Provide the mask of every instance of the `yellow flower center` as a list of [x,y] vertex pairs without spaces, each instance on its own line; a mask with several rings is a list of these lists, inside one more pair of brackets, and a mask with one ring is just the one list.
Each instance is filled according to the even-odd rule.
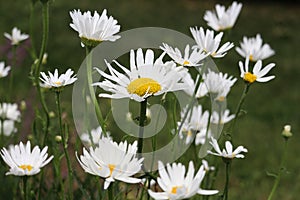
[[108,176],[111,176],[116,166],[117,165],[109,164],[108,166],[110,171],[110,175]]
[[127,91],[131,94],[136,94],[142,97],[142,95],[143,97],[146,93],[151,94],[155,93],[161,90],[161,85],[156,81],[150,78],[140,78],[133,80],[127,87]]
[[181,186],[174,186],[173,188],[172,186],[171,193],[173,194],[177,194],[177,189],[183,187]]
[[189,61],[185,60],[183,63],[184,66],[187,65],[191,64],[190,63]]
[[244,80],[250,83],[252,83],[256,81],[257,77],[257,76],[249,72],[246,72],[244,75]]
[[254,61],[254,58],[252,54],[249,55],[249,60],[252,61]]
[[33,166],[29,165],[21,165],[18,167],[24,170],[31,171],[33,168]]
[[62,86],[62,82],[58,81],[56,82],[53,83],[60,86],[61,84]]
[[193,134],[191,130],[188,130],[187,132],[187,136],[192,136]]

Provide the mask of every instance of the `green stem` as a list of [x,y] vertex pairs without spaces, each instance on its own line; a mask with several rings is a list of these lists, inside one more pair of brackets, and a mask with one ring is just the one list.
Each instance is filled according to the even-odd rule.
[[113,200],[113,185],[115,184],[111,183],[110,187],[108,189],[108,198],[109,200]]
[[4,121],[1,117],[0,119],[1,127],[1,144],[0,142],[1,146],[4,146],[4,142],[5,144],[4,139]]
[[27,182],[28,178],[26,175],[22,177],[23,183],[23,190],[24,200],[27,200],[28,198],[27,194],[28,196],[27,191]]
[[102,129],[105,134],[106,132],[106,130],[104,120],[97,100],[96,97],[94,89],[92,85],[93,81],[92,74],[92,54],[90,53],[92,49],[88,47],[86,47],[86,51],[87,73],[88,85],[89,91],[93,105],[95,106],[96,115]]
[[73,180],[73,174],[71,166],[71,164],[69,156],[67,149],[67,142],[68,142],[65,136],[64,130],[63,130],[61,113],[60,98],[60,93],[58,90],[56,93],[56,100],[58,115],[60,130],[60,134],[62,138],[63,150],[66,158],[68,170],[68,175],[69,191],[68,189],[69,195],[69,199],[73,200],[73,186],[72,188]]
[[229,136],[230,142],[232,139],[232,133],[234,130],[235,125],[242,106],[248,93],[250,87],[250,83],[245,83],[244,89],[238,104],[237,107],[235,114],[235,117],[229,127],[228,132],[226,135]]
[[279,171],[273,186],[271,191],[269,195],[267,200],[271,200],[276,191],[280,181],[283,170],[284,172],[284,168],[287,152],[287,145],[288,147],[287,143],[288,139],[285,139],[284,149],[282,159],[280,165]]
[[145,99],[145,100],[141,102],[140,106],[140,110],[139,127],[139,131],[138,148],[138,154],[141,154],[143,149],[143,142],[144,138],[143,140],[144,129],[144,125],[146,118],[147,99]]
[[227,161],[225,162],[226,164],[226,179],[223,195],[223,200],[227,200],[228,198],[229,189],[228,191],[229,188],[229,184],[230,170],[230,165],[231,161]]
[[196,83],[196,84],[191,100],[185,113],[183,118],[180,120],[182,120],[178,129],[177,128],[177,133],[179,133],[182,128],[183,125],[187,117],[189,112],[192,108],[194,105],[195,101],[195,97],[198,90],[201,82],[202,80],[202,78],[199,78]]

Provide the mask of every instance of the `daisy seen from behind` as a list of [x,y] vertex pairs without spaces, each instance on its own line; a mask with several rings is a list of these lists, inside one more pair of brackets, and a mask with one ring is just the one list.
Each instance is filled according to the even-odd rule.
[[211,122],[215,124],[220,124],[218,123],[223,124],[228,123],[230,121],[235,118],[235,114],[231,114],[230,116],[230,112],[229,109],[224,110],[222,113],[219,114],[218,112],[214,111],[212,114]]
[[185,49],[184,56],[182,55],[180,50],[177,48],[173,48],[167,44],[165,43],[162,44],[164,45],[159,47],[170,56],[174,61],[175,62],[181,66],[191,67],[192,66],[200,66],[201,64],[200,62],[208,56],[209,54],[206,53],[201,50],[194,48],[191,54],[190,53],[190,46],[188,45],[186,45]]
[[120,30],[120,25],[118,25],[118,21],[111,16],[107,16],[107,11],[105,8],[100,16],[96,10],[93,16],[90,11],[88,11],[83,13],[79,10],[70,11],[70,15],[72,19],[72,23],[70,25],[74,30],[78,32],[80,39],[81,37],[81,42],[82,46],[94,47],[103,41],[115,41],[121,37],[117,34]]
[[197,45],[193,47],[195,48],[202,49],[204,52],[209,53],[211,57],[218,58],[224,57],[230,49],[234,46],[232,42],[227,42],[220,47],[221,40],[223,35],[223,32],[221,32],[215,36],[214,35],[214,31],[207,29],[205,34],[204,30],[201,26],[199,30],[197,27],[193,28],[191,26],[190,30],[195,41]]
[[53,156],[48,157],[48,153],[47,152],[48,148],[47,146],[42,149],[42,150],[37,146],[36,146],[31,150],[31,144],[29,140],[25,145],[21,141],[19,145],[11,146],[8,151],[5,147],[1,151],[1,156],[7,165],[9,165],[10,169],[6,174],[7,175],[24,176],[31,176],[36,174],[40,172],[41,168],[48,164],[53,158]]
[[208,73],[204,74],[203,75],[204,83],[206,86],[208,91],[212,96],[213,94],[214,99],[218,101],[224,101],[229,92],[230,92],[231,88],[237,80],[237,78],[235,78],[232,76],[228,76],[228,74],[227,73],[223,74],[222,72],[217,72],[211,71],[209,68]]
[[58,73],[58,69],[55,69],[54,73],[48,72],[48,76],[43,72],[41,72],[41,76],[40,79],[42,82],[41,86],[47,88],[61,88],[74,83],[77,79],[76,75],[73,75],[74,73],[75,72],[70,69],[69,69],[64,73],[60,75]]
[[18,109],[18,105],[15,103],[8,103],[2,102],[4,103],[0,103],[0,118],[1,120],[5,120],[20,121],[21,113]]
[[8,74],[11,68],[10,66],[5,66],[5,63],[4,62],[0,62],[0,78],[6,77]]
[[249,67],[249,58],[246,58],[245,62],[244,64],[241,60],[239,63],[240,71],[240,77],[244,79],[244,81],[251,84],[251,83],[258,82],[267,82],[275,78],[275,75],[273,75],[265,77],[265,75],[276,65],[273,63],[271,63],[266,66],[263,69],[262,66],[262,61],[260,60],[255,63],[253,68],[253,72],[250,72]]
[[130,70],[120,64],[116,61],[112,61],[124,72],[121,73],[109,63],[105,60],[107,66],[110,74],[107,73],[96,68],[100,75],[104,77],[104,81],[93,83],[94,86],[98,86],[112,94],[104,93],[100,93],[99,97],[113,98],[114,99],[129,98],[134,100],[140,102],[151,96],[157,96],[172,91],[182,90],[186,88],[186,84],[182,81],[182,77],[184,77],[188,70],[182,67],[176,67],[175,62],[168,62],[164,63],[162,60],[164,53],[154,61],[154,52],[148,48],[144,56],[142,49],[138,49],[136,53],[132,50],[130,52]]
[[104,137],[98,141],[100,142],[94,150],[91,146],[89,149],[89,153],[84,147],[83,150],[83,154],[79,158],[76,151],[76,157],[84,171],[93,175],[99,176],[105,179],[104,185],[104,189],[108,188],[111,182],[113,182],[117,180],[120,181],[133,184],[141,182],[141,179],[131,177],[140,171],[142,166],[143,158],[138,159],[136,154],[137,150],[137,141],[132,144],[128,144],[127,141],[118,143],[115,142],[110,139]]
[[215,11],[206,11],[204,16],[204,20],[206,21],[208,25],[216,31],[220,31],[232,28],[234,25],[238,17],[242,7],[242,4],[234,1],[228,8],[227,11],[225,7],[225,6],[217,4],[215,7]]
[[11,45],[18,45],[20,42],[29,38],[29,35],[25,34],[22,34],[20,30],[18,28],[15,27],[12,29],[12,33],[10,34],[8,33],[4,33],[4,36],[11,41]]
[[241,146],[239,146],[234,150],[233,151],[233,147],[230,141],[226,141],[225,144],[225,149],[221,150],[217,142],[217,140],[212,137],[211,136],[211,141],[210,143],[216,152],[208,151],[208,153],[214,155],[222,157],[226,159],[243,158],[244,158],[244,155],[241,153],[247,153],[248,151],[245,147]]
[[205,171],[202,165],[196,173],[195,175],[195,170],[194,166],[193,161],[190,161],[187,172],[185,167],[182,163],[177,163],[167,164],[165,168],[162,162],[158,160],[158,165],[159,177],[156,179],[159,185],[163,192],[155,192],[151,190],[147,190],[150,196],[155,199],[168,199],[173,200],[184,199],[189,198],[197,194],[204,195],[213,195],[219,192],[216,190],[204,190],[200,188],[201,183],[205,175]]
[[254,61],[253,62],[260,60],[263,60],[275,54],[275,51],[271,48],[269,44],[263,44],[263,41],[260,34],[257,34],[256,37],[246,38],[248,37],[243,37],[243,41],[241,42],[240,43],[240,47],[236,47],[236,51],[243,57],[246,58],[248,57],[250,61]]

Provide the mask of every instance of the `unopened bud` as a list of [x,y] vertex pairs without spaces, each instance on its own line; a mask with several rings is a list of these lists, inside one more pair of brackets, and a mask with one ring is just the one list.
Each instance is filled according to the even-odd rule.
[[52,111],[49,112],[49,117],[52,118],[54,118],[55,117],[55,113]]
[[26,111],[26,103],[23,99],[20,103],[20,110],[24,111],[25,109]]
[[282,132],[282,136],[287,139],[293,135],[291,131],[291,125],[285,125],[283,131]]
[[61,142],[62,141],[62,137],[60,135],[56,135],[55,138],[56,143],[57,142]]

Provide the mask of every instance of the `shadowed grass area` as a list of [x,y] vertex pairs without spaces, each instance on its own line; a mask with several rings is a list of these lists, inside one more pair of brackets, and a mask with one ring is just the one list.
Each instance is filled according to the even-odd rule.
[[[278,170],[283,148],[283,140],[280,135],[283,126],[287,123],[291,124],[294,135],[289,142],[289,152],[286,163],[288,173],[284,173],[279,187],[274,199],[293,200],[300,196],[299,169],[300,164],[299,151],[300,111],[299,107],[300,95],[299,89],[300,65],[300,56],[298,48],[300,31],[299,15],[300,9],[299,4],[262,3],[253,3],[245,2],[239,19],[227,39],[233,41],[237,47],[243,36],[253,37],[259,32],[265,42],[269,43],[277,54],[262,63],[276,62],[276,66],[270,73],[276,75],[276,79],[268,83],[255,83],[251,88],[244,105],[247,114],[238,121],[234,138],[235,145],[243,145],[248,148],[249,152],[244,160],[235,160],[233,164],[229,195],[230,199],[241,199],[245,200],[266,199],[273,184],[273,178],[267,176],[266,171],[273,172]],[[71,20],[68,12],[74,9],[88,10],[101,12],[104,8],[108,9],[108,14],[114,16],[120,22],[122,31],[134,28],[148,26],[170,28],[190,35],[189,26],[206,26],[203,17],[205,9],[214,9],[215,1],[175,0],[177,1],[141,0],[119,1],[112,0],[100,1],[84,0],[86,1],[57,0],[51,3],[50,14],[50,30],[48,47],[47,51],[49,55],[48,63],[42,71],[53,70],[58,67],[63,71],[68,68],[78,69],[85,56],[85,49],[80,47],[80,41],[76,32],[69,27]],[[8,2],[0,0],[0,33],[9,32],[15,25],[27,34],[29,31],[29,1],[19,0]],[[17,102],[25,98],[31,105],[35,92],[28,77],[31,62],[27,60],[14,70],[16,83],[13,87],[13,99]],[[239,77],[238,61],[243,59],[232,49],[224,59],[215,61],[219,70]],[[243,83],[240,79],[228,96],[228,106],[233,112],[242,92]],[[34,35],[36,39],[36,48],[39,48],[41,37],[41,30],[40,5],[35,7]],[[71,112],[71,88],[63,94],[63,106]],[[217,189],[222,190],[224,181],[224,169],[221,166],[219,178],[216,185]],[[0,45],[4,45],[6,41],[4,37],[0,37]],[[54,96],[49,95],[48,102],[54,102]],[[1,60],[7,55],[0,55]],[[27,134],[31,130],[23,130]],[[6,191],[1,190],[1,195]],[[32,122],[27,120],[28,125]]]

